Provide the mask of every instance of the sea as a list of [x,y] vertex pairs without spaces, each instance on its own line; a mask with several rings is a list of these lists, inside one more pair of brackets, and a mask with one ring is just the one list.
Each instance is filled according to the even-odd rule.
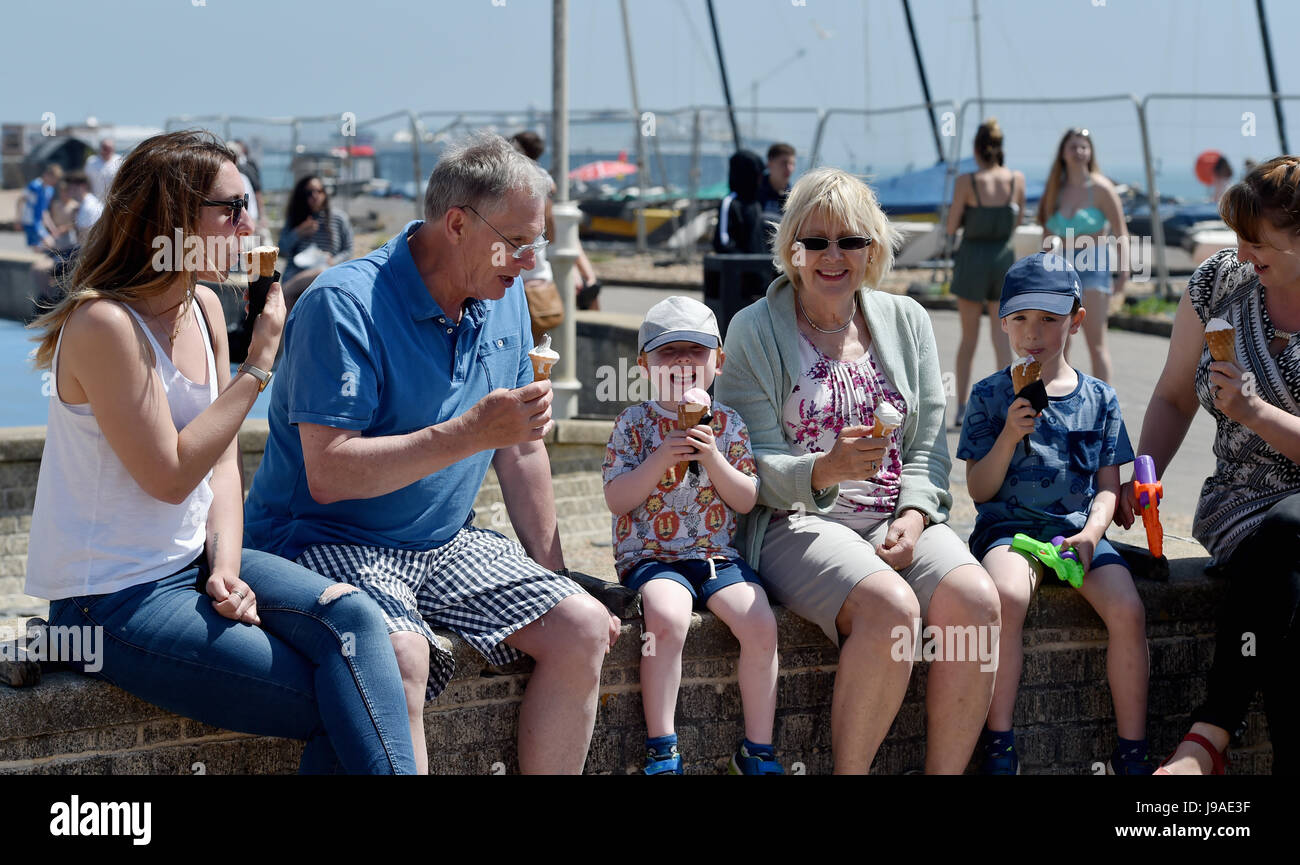
[[[0,427],[46,425],[52,391],[52,374],[48,371],[38,371],[33,368],[31,355],[35,345],[31,340],[34,332],[26,329],[21,323],[9,320],[0,320],[0,395]],[[274,377],[267,389],[260,394],[248,417],[259,419],[266,419],[275,382]]]

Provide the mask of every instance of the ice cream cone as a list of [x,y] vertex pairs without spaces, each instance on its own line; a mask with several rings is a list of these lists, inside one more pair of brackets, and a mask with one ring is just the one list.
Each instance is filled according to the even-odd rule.
[[1212,357],[1215,361],[1230,362],[1235,362],[1235,327],[1213,331],[1206,331],[1205,336]]
[[529,353],[529,358],[533,369],[534,381],[549,380],[552,368],[559,359],[559,354],[549,347],[551,343],[550,335],[546,334],[541,345],[534,347]]
[[[710,405],[695,403],[684,403],[679,405],[677,410],[678,418],[678,429],[688,430],[699,424],[704,415],[709,411]],[[684,478],[688,469],[693,461],[685,461],[677,464],[674,470],[676,479]]]
[[889,432],[901,425],[904,415],[891,403],[887,401],[882,401],[877,404],[874,414],[874,422],[870,436],[878,438],[887,436]]
[[244,252],[244,270],[250,282],[261,277],[270,276],[274,271],[279,255],[279,249],[275,246],[260,246]]
[[1010,369],[1013,380],[1014,391],[1018,394],[1028,385],[1040,379],[1041,375],[1041,364],[1036,360],[1027,358],[1027,362],[1020,362],[1012,365]]

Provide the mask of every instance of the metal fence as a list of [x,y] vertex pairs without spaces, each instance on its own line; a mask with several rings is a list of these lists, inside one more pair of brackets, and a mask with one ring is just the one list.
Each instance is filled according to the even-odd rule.
[[[1018,150],[1026,130],[1059,131],[1086,126],[1092,133],[1096,157],[1109,177],[1145,186],[1150,200],[1157,276],[1168,287],[1159,197],[1162,179],[1174,177],[1163,164],[1191,165],[1198,151],[1217,148],[1238,164],[1250,155],[1261,159],[1276,151],[1277,130],[1271,103],[1300,101],[1294,95],[1159,93],[1140,98],[1131,94],[1065,98],[971,98],[958,105],[950,100],[873,109],[793,107],[737,108],[738,119],[749,136],[742,146],[762,152],[775,140],[795,144],[802,165],[834,164],[859,174],[878,175],[934,165],[931,116],[939,123],[947,175],[939,217],[942,224],[960,159],[969,148],[969,112],[996,113],[1006,133],[1007,164],[1032,175],[1050,167],[1055,153]],[[521,111],[450,110],[397,112],[361,120],[347,113],[309,117],[180,116],[167,119],[166,129],[200,125],[228,139],[243,138],[262,167],[266,188],[283,191],[294,182],[289,167],[293,154],[312,149],[331,149],[368,139],[380,145],[381,170],[399,177],[400,191],[415,198],[417,214],[426,171],[434,165],[446,141],[472,129],[488,128],[506,135],[525,129],[537,130],[548,142],[552,137],[550,112],[532,107]],[[647,140],[646,176],[630,175],[615,183],[595,184],[601,195],[631,192],[645,204],[656,190],[694,202],[702,193],[725,192],[728,159],[735,149],[726,108],[722,106],[691,106],[650,110],[638,116],[628,109],[572,111],[570,115],[570,165],[622,156],[634,161],[639,135]],[[1237,104],[1223,110],[1207,109],[1196,100]],[[1177,103],[1190,103],[1190,108],[1174,109]]]

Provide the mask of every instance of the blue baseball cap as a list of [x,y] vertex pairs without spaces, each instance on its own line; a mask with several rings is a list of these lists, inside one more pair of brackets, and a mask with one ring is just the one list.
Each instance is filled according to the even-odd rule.
[[1002,289],[999,318],[1025,310],[1041,310],[1060,315],[1069,315],[1076,302],[1082,303],[1082,287],[1076,271],[1066,259],[1053,253],[1040,252],[1015,262],[1005,276]]

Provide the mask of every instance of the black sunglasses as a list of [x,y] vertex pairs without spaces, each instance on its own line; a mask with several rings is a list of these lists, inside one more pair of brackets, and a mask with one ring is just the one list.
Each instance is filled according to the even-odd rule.
[[873,238],[866,236],[848,236],[832,241],[826,238],[814,237],[798,238],[797,242],[809,251],[825,251],[833,241],[841,251],[857,251],[865,248],[873,242]]
[[242,211],[248,208],[249,204],[249,196],[246,192],[243,196],[238,197],[225,201],[203,200],[202,204],[205,206],[226,207],[231,209],[231,217],[232,223],[238,224],[240,222]]

